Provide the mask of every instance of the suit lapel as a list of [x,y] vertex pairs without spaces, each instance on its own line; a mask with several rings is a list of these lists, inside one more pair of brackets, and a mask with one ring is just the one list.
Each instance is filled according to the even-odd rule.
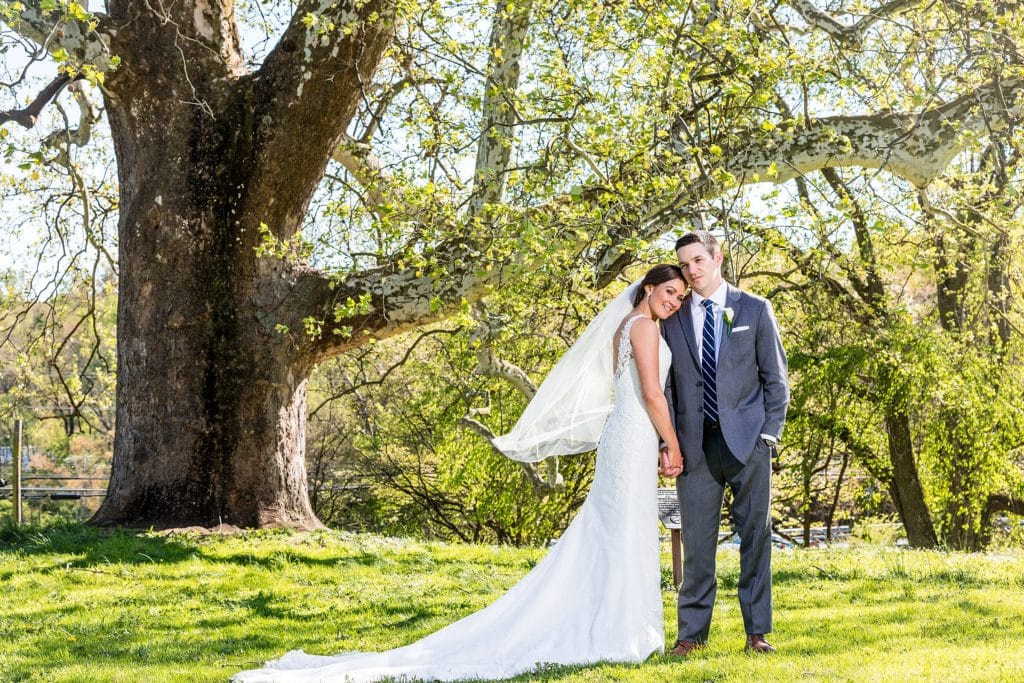
[[[730,284],[727,284],[726,307],[731,308],[733,312],[733,322],[734,326],[740,312],[741,291]],[[729,328],[725,323],[723,316],[722,333],[722,337],[719,343],[719,359],[723,358],[729,347],[731,336]],[[718,365],[721,366],[721,361]]]
[[691,307],[692,295],[688,293],[684,298],[680,309],[676,315],[675,319],[681,327],[682,333],[695,364],[699,369],[700,363],[697,353],[697,343],[694,334],[692,311]]

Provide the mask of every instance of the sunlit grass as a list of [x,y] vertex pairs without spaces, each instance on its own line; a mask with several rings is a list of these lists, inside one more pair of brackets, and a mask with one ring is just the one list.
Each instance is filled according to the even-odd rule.
[[[534,565],[544,550],[452,545],[331,532],[307,534],[260,532],[229,536],[110,533],[72,526],[4,532],[0,538],[0,681],[224,681],[232,674],[297,647],[313,653],[383,649],[407,643],[491,602]],[[734,550],[719,551],[720,588],[710,647],[684,662],[657,655],[642,666],[606,664],[589,667],[550,668],[518,680],[601,681],[1024,681],[1024,553],[963,554],[860,547],[775,553],[776,630],[771,639],[781,650],[775,657],[743,654],[743,629],[736,597],[738,558]],[[666,638],[674,639],[674,595],[665,590]],[[666,547],[663,575],[670,576]]]

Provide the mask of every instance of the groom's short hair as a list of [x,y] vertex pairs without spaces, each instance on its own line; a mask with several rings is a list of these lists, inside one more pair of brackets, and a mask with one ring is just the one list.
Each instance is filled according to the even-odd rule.
[[697,230],[685,234],[678,238],[675,244],[675,250],[677,251],[682,248],[691,244],[698,243],[702,244],[712,256],[720,251],[718,239],[712,233],[706,230]]

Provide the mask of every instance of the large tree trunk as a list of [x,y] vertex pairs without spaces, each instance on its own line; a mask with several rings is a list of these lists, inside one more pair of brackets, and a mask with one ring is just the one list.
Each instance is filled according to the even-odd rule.
[[[178,104],[158,127],[154,119],[131,117],[117,101],[109,103],[112,127],[122,168],[121,186],[117,417],[114,460],[109,493],[94,522],[165,526],[231,524],[241,526],[280,525],[310,527],[319,525],[308,502],[304,465],[305,383],[311,363],[275,327],[262,309],[269,298],[262,290],[263,274],[255,254],[258,217],[241,213],[252,198],[225,186],[249,187],[245,170],[252,167],[243,108],[230,99],[219,104],[217,117]],[[205,103],[218,104],[212,91]],[[151,95],[142,89],[139,100]]]
[[[174,212],[128,210],[123,212],[119,308],[117,418],[114,461],[109,492],[95,522],[166,526],[229,524],[240,526],[280,525],[310,527],[318,525],[308,502],[304,465],[305,383],[309,368],[284,342],[280,334],[259,324],[258,292],[254,286],[255,257],[218,236],[233,233],[213,216],[189,220]],[[130,197],[126,207],[152,206],[153,189],[146,189],[146,197]],[[221,244],[196,252],[195,242],[210,239]]]
[[306,404],[305,381],[308,370],[266,338],[240,329],[239,318],[250,328],[253,317],[236,313],[244,309],[229,298],[220,301],[213,292],[231,276],[183,268],[177,277],[159,278],[159,285],[143,282],[138,297],[128,297],[128,291],[146,279],[128,271],[122,260],[121,300],[134,302],[120,307],[122,333],[118,339],[119,380],[115,455],[109,493],[94,522],[150,526],[212,525],[317,527],[318,523],[308,502],[304,457]]
[[[109,494],[94,519],[94,523],[157,526],[211,525],[319,527],[309,502],[305,469],[306,378],[322,351],[303,330],[303,318],[315,314],[324,317],[323,280],[285,258],[257,257],[262,225],[278,240],[289,240],[300,228],[309,200],[360,96],[358,83],[366,78],[389,39],[390,29],[374,33],[372,23],[332,48],[296,21],[256,78],[243,74],[234,30],[213,32],[217,16],[230,16],[231,4],[203,4],[208,15],[184,6],[178,24],[135,13],[124,16],[131,38],[113,47],[125,62],[108,80],[107,105],[120,175],[117,426]],[[301,40],[316,40],[306,51],[326,50],[329,74],[319,78],[309,70]],[[179,35],[184,25],[196,30],[192,43]],[[310,108],[329,118],[331,125],[307,116]],[[374,3],[358,3],[362,11],[375,12]]]

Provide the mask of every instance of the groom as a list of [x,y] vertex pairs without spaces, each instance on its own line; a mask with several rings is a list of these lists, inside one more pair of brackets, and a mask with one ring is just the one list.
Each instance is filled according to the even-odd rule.
[[663,323],[663,334],[673,354],[666,392],[684,456],[684,474],[676,479],[680,508],[684,560],[683,581],[678,597],[678,639],[670,654],[684,657],[707,643],[717,586],[715,561],[724,491],[727,486],[733,493],[732,515],[740,537],[739,601],[747,637],[746,650],[762,653],[775,652],[764,636],[772,630],[770,492],[771,460],[783,428],[789,396],[786,358],[770,302],[725,283],[720,272],[723,258],[717,239],[705,230],[684,234],[675,244],[679,263],[691,289],[677,315]]

